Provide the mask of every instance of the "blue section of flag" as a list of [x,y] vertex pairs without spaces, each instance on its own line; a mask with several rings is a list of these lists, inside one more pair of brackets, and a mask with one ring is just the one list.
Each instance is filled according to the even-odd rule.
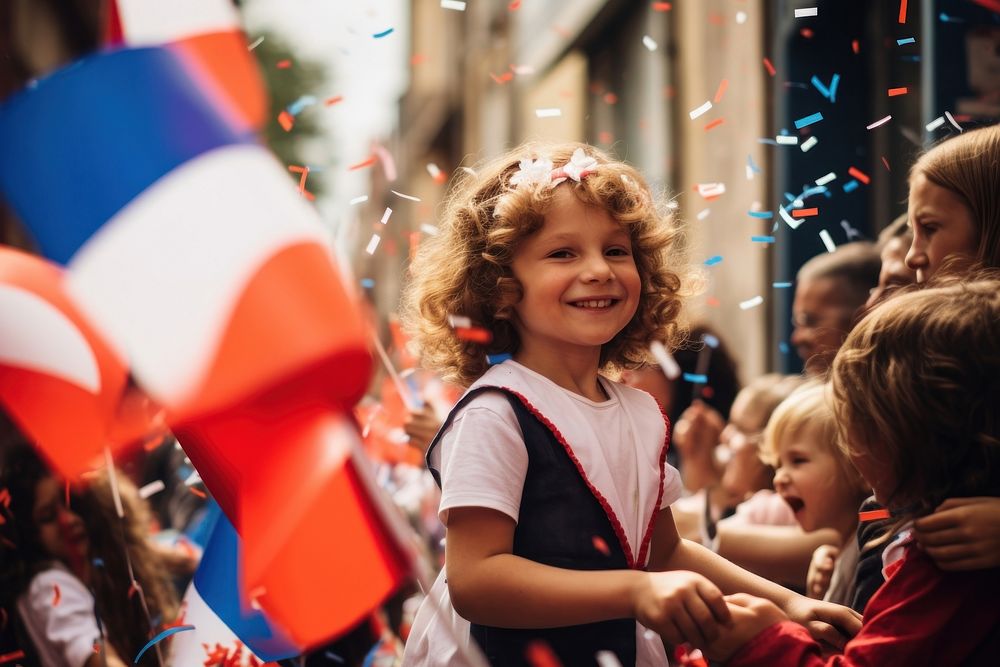
[[200,88],[185,63],[168,48],[123,49],[90,56],[56,72],[9,99],[0,110],[0,190],[29,229],[46,257],[63,264],[104,224],[145,189],[179,165],[207,151],[230,144],[252,142],[256,139],[231,127]]
[[243,596],[241,580],[242,546],[239,536],[225,515],[220,512],[196,573],[193,582],[200,596],[226,626],[258,657],[265,661],[275,661],[299,655],[302,651],[276,627],[270,624],[263,612],[253,609]]

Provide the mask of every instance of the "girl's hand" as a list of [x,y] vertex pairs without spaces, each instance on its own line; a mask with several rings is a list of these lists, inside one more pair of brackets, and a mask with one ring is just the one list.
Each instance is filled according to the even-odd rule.
[[714,452],[726,423],[718,412],[698,399],[680,415],[672,431],[672,443],[677,449],[683,461],[681,468],[685,488],[693,492],[716,483],[721,476],[715,462]]
[[710,644],[704,652],[713,661],[725,662],[739,649],[763,630],[788,618],[776,605],[769,600],[741,593],[725,596],[733,623],[722,631],[718,639]]
[[861,626],[861,615],[848,607],[810,599],[800,595],[794,595],[785,604],[783,610],[791,620],[803,625],[817,642],[826,643],[841,651],[849,639],[856,635]]
[[806,579],[806,591],[808,596],[815,599],[822,599],[829,588],[836,560],[839,556],[841,550],[833,545],[822,545],[813,552]]
[[948,498],[931,514],[916,520],[914,535],[940,569],[953,571],[986,569],[1000,566],[1000,498],[992,497]]
[[730,623],[730,613],[721,591],[705,577],[691,571],[649,572],[633,597],[634,617],[645,626],[659,633],[665,642],[674,646],[687,642],[699,647],[705,646],[719,636],[720,626]]

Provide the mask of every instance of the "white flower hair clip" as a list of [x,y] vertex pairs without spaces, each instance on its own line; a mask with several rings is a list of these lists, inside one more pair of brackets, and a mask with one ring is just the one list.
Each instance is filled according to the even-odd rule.
[[597,159],[586,154],[582,148],[577,148],[572,155],[570,161],[560,169],[556,170],[552,173],[553,184],[557,185],[569,178],[579,183],[586,175],[593,172],[598,164]]
[[550,182],[553,169],[553,164],[551,160],[547,158],[539,158],[537,159],[524,159],[520,161],[518,171],[514,173],[509,182],[513,186],[517,187],[523,184],[536,185]]
[[572,155],[568,163],[559,168],[554,168],[553,162],[549,159],[544,157],[536,159],[524,159],[520,161],[518,171],[514,173],[509,182],[515,188],[525,184],[532,186],[545,185],[551,184],[553,187],[569,179],[579,182],[585,177],[594,171],[598,164],[597,159],[586,154],[582,148],[577,148]]

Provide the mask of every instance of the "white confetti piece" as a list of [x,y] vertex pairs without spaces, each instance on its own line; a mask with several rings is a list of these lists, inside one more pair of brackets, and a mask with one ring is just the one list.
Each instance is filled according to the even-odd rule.
[[667,378],[671,380],[677,379],[681,374],[681,369],[670,353],[660,341],[654,341],[650,346],[650,351],[660,366]]
[[957,129],[961,134],[965,130],[960,126],[952,115],[949,111],[945,111],[944,114],[950,124]]
[[384,212],[380,221],[381,224],[386,225],[392,213],[392,208],[387,207]]
[[825,246],[828,252],[833,252],[836,250],[836,246],[833,240],[828,231],[824,229],[819,232],[819,235]]
[[373,234],[366,248],[366,253],[369,255],[373,255],[380,242],[381,238],[378,234]]
[[689,112],[689,117],[693,120],[699,117],[708,111],[713,107],[712,102],[708,100],[700,106],[693,110]]
[[807,8],[800,8],[794,10],[794,14],[795,18],[812,17],[818,16],[818,7],[811,7]]
[[788,213],[784,207],[779,207],[779,214],[782,219],[786,222],[791,229],[797,229],[802,223],[806,219],[802,218],[798,219],[794,218]]
[[710,214],[711,212],[712,211],[708,208],[701,210],[697,215],[697,219],[699,220],[703,220],[707,218]]
[[836,179],[836,175],[834,172],[830,172],[824,176],[820,178],[816,179],[815,183],[819,186],[825,185],[830,182]]
[[420,198],[402,193],[394,190],[389,191],[401,198],[406,199],[411,201],[420,202],[421,200]]
[[811,136],[804,142],[800,146],[801,152],[807,152],[818,143],[818,139],[814,136]]
[[746,23],[748,16],[746,12],[741,10],[736,13],[736,23],[741,25]]
[[892,117],[891,115],[888,115],[883,118],[876,121],[866,126],[866,129],[870,130],[880,126],[890,121]]
[[535,110],[536,117],[541,118],[559,117],[563,114],[560,108],[541,108]]
[[138,492],[141,499],[146,499],[165,489],[165,483],[161,480],[156,480],[139,488]]
[[440,6],[445,9],[460,11],[465,11],[466,7],[466,2],[458,0],[441,0]]
[[248,46],[248,51],[252,51],[264,41],[265,37],[261,36]]
[[354,205],[368,201],[369,197],[366,195],[362,195],[349,200],[349,204],[353,206]]
[[437,234],[439,230],[436,226],[431,225],[427,223],[420,224],[420,230],[432,236]]
[[933,120],[926,125],[926,131],[933,131],[939,128],[946,122],[944,116],[940,116]]
[[472,324],[471,319],[465,316],[448,314],[448,319],[449,325],[453,328],[471,328]]
[[699,195],[705,198],[719,196],[725,193],[726,187],[724,183],[699,183],[697,186],[697,190]]
[[763,297],[759,295],[750,299],[740,302],[739,307],[743,310],[747,310],[755,307],[763,303]]
[[647,35],[644,35],[642,39],[643,44],[650,52],[654,51],[658,48],[658,44],[654,39]]
[[798,145],[799,141],[797,136],[789,135],[779,135],[775,137],[776,142],[781,145]]

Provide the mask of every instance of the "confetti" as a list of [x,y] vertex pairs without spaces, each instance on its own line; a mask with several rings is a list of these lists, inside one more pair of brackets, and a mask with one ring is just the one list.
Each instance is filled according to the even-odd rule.
[[782,145],[798,145],[798,137],[789,135],[779,135],[775,137],[777,144]]
[[708,131],[717,127],[723,123],[724,119],[720,118],[715,120],[714,120],[707,124],[704,128],[705,131]]
[[193,487],[189,487],[189,491],[194,495],[202,499],[207,499],[207,495],[205,492]]
[[650,351],[654,358],[660,366],[666,377],[671,380],[677,379],[681,374],[681,369],[679,365],[670,353],[660,341],[653,341],[650,346]]
[[721,255],[716,255],[705,260],[704,263],[707,266],[712,266],[719,263],[724,260]]
[[23,650],[15,650],[15,651],[0,655],[0,664],[3,664],[17,660],[25,657]]
[[622,667],[621,663],[613,652],[606,650],[602,650],[595,653],[595,658],[599,667]]
[[343,101],[343,96],[338,95],[336,96],[332,96],[324,100],[324,106],[331,106],[340,102]]
[[315,104],[317,100],[314,96],[308,95],[303,95],[286,107],[286,111],[295,116],[307,107]]
[[471,319],[466,316],[448,314],[448,324],[453,328],[469,328],[473,327]]
[[520,8],[521,4],[521,0],[511,0],[513,1],[509,3],[508,8],[511,11],[515,11]]
[[854,54],[858,54],[860,49],[859,48],[859,40],[855,39],[856,40],[852,40],[851,46]]
[[167,637],[180,632],[194,630],[196,626],[190,625],[182,625],[169,628],[161,632],[151,639],[139,652],[133,660],[134,664],[137,664],[144,653],[150,648]]
[[832,253],[836,250],[836,246],[833,240],[828,231],[824,229],[819,232],[819,235],[824,244],[827,249],[827,251]]
[[899,12],[898,19],[898,24],[905,24],[907,17],[907,0],[900,0]]
[[823,120],[822,113],[817,112],[794,121],[796,129],[800,129],[802,128]]
[[769,59],[765,57],[763,60],[763,63],[770,76],[773,77],[776,75],[776,71],[773,65]]
[[891,514],[887,508],[880,508],[880,509],[861,511],[858,515],[859,522],[868,522],[870,521],[887,519],[891,518]]
[[264,41],[265,37],[261,36],[248,46],[248,51],[252,51]]
[[289,59],[284,59],[276,63],[276,68],[281,69],[289,69],[293,62]]
[[165,489],[165,483],[161,480],[158,479],[141,487],[138,491],[140,498],[146,499]]
[[812,217],[818,215],[818,208],[809,208],[797,209],[792,211],[792,216],[795,218],[799,218]]
[[563,114],[560,108],[540,108],[535,110],[536,117],[541,118],[559,117]]
[[53,588],[53,593],[52,606],[58,606],[61,600],[61,591],[59,585],[54,583]]
[[852,179],[843,185],[843,191],[846,193],[851,192],[859,187],[859,184],[857,180]]
[[685,381],[697,384],[707,384],[708,380],[707,375],[703,374],[687,373],[683,373],[683,378]]
[[750,299],[740,302],[739,307],[743,310],[747,310],[755,307],[763,303],[763,297],[759,295]]
[[769,219],[773,218],[773,211],[748,211],[748,216],[759,219]]
[[426,168],[435,183],[442,184],[446,180],[446,176],[435,163],[432,162],[427,164]]
[[610,556],[611,552],[605,540],[599,536],[593,536],[592,543],[595,549],[601,553],[606,556]]
[[375,33],[372,36],[373,38],[378,39],[388,36],[394,32],[394,28],[391,27],[381,32]]
[[768,244],[775,242],[775,236],[751,236],[751,242],[758,242]]
[[672,7],[672,3],[668,2],[652,2],[652,8],[654,11],[663,12],[669,11]]
[[715,349],[719,347],[720,343],[719,339],[711,334],[705,333],[702,337],[703,342],[711,348]]
[[420,230],[432,236],[438,234],[438,228],[432,225],[425,223],[420,225]]
[[490,365],[494,365],[499,364],[507,360],[512,359],[512,355],[508,353],[500,353],[492,355],[487,355],[487,361]]
[[361,195],[350,200],[348,205],[354,205],[368,201],[369,198],[368,195]]
[[700,106],[693,110],[689,112],[689,116],[691,120],[693,120],[699,117],[711,109],[713,105],[711,101],[706,101]]
[[703,220],[707,218],[710,214],[711,213],[711,209],[707,208],[699,212],[696,216],[698,220]]
[[657,42],[651,37],[645,34],[642,39],[643,45],[651,52],[656,51],[658,47]]
[[374,279],[369,278],[365,278],[360,281],[360,285],[364,288],[370,289],[375,287],[375,283]]
[[940,127],[946,122],[944,116],[940,116],[930,122],[925,126],[927,131],[934,131]]
[[789,288],[793,285],[792,284],[791,282],[773,282],[771,287],[780,289],[785,288]]
[[388,182],[394,182],[397,177],[396,165],[394,159],[389,151],[379,144],[374,144],[372,150],[379,160],[382,166],[385,177]]
[[887,171],[891,171],[888,161],[885,156],[881,156],[881,160]]
[[825,185],[836,179],[836,174],[833,172],[829,172],[829,173],[821,177],[815,181],[816,185],[820,186]]
[[384,212],[381,219],[380,218],[380,223],[384,225],[387,224],[388,220],[392,213],[392,209],[389,207],[387,207]]
[[779,213],[781,217],[792,230],[796,229],[802,224],[802,220],[797,220],[788,214],[788,213],[784,207],[779,207]]
[[411,201],[420,202],[421,200],[420,198],[402,193],[394,190],[390,190],[390,192],[401,198],[406,199]]
[[887,116],[872,123],[867,126],[866,129],[870,130],[885,124],[890,121],[892,117],[891,115],[887,115]]
[[794,10],[794,18],[813,17],[818,16],[818,7],[811,7],[809,8],[800,8]]
[[867,186],[870,182],[870,177],[856,168],[852,166],[848,169],[848,173],[854,178]]
[[728,79],[724,78],[721,81],[713,99],[713,102],[716,104],[720,103],[727,89],[729,84]]
[[466,2],[459,0],[441,0],[440,4],[441,8],[458,11],[465,11],[466,7]]
[[351,171],[357,170],[371,166],[375,163],[377,157],[373,155],[362,161],[348,167],[348,170]]
[[373,234],[366,248],[366,253],[369,255],[373,255],[380,242],[381,238],[378,234]]
[[906,95],[908,91],[908,87],[898,87],[896,88],[892,88],[888,89],[888,96],[891,97],[903,95]]
[[911,37],[907,37],[909,38],[905,38],[897,39],[897,45],[903,45],[915,43],[915,38]]
[[547,643],[541,640],[534,640],[528,644],[525,650],[525,657],[532,667],[562,667],[562,664]]
[[282,110],[278,115],[277,120],[282,129],[287,132],[291,131],[294,125],[294,116],[287,111]]
[[492,340],[492,333],[485,329],[478,327],[456,327],[454,330],[457,338],[461,340],[483,344],[489,344]]
[[703,184],[697,184],[696,188],[699,195],[707,199],[720,196],[725,193],[726,188],[724,183],[705,183]]

